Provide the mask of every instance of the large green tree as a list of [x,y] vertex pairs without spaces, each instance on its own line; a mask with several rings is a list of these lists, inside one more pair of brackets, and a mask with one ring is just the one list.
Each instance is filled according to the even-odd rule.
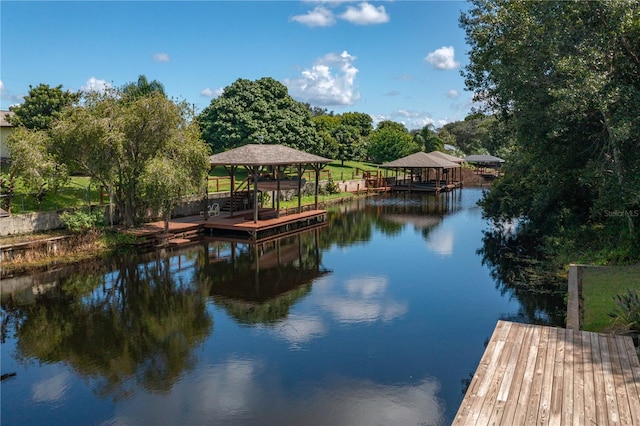
[[421,147],[417,144],[412,136],[403,124],[391,121],[381,121],[376,128],[369,136],[370,140],[368,150],[369,157],[375,162],[382,163],[390,161],[412,154],[421,150]]
[[311,153],[318,153],[321,143],[312,121],[310,112],[305,104],[295,101],[288,93],[286,86],[271,78],[262,78],[255,81],[239,79],[225,88],[222,95],[212,101],[197,118],[201,128],[203,137],[215,153],[251,143],[280,144]]
[[69,109],[51,129],[57,156],[69,163],[73,169],[81,170],[102,186],[108,189],[124,224],[129,227],[142,219],[147,208],[155,207],[165,213],[181,196],[202,190],[208,167],[208,150],[201,138],[196,124],[185,120],[189,113],[187,104],[173,102],[157,91],[131,99],[123,98],[121,91],[115,90],[103,94],[89,93],[83,106]]
[[640,196],[640,39],[640,8],[637,1],[544,2],[493,0],[473,0],[470,9],[461,16],[461,25],[465,29],[470,47],[470,62],[464,71],[467,86],[501,121],[512,138],[513,148],[504,176],[484,198],[483,204],[486,215],[497,220],[516,217],[524,218],[524,229],[544,237],[547,242],[559,237],[564,248],[616,252],[615,256],[622,259],[639,254]]
[[40,204],[48,190],[55,194],[61,186],[68,181],[69,177],[66,166],[57,161],[50,151],[51,139],[46,131],[29,129],[25,127],[17,127],[8,137],[6,141],[12,155],[12,159],[8,172],[0,174],[0,192],[3,196],[3,208],[11,213],[11,205],[16,189],[16,183],[20,180],[24,190],[34,194]]
[[80,99],[80,94],[77,92],[66,91],[62,89],[62,85],[52,87],[46,84],[39,84],[37,87],[29,86],[29,91],[22,104],[8,108],[15,114],[10,119],[12,125],[25,127],[29,129],[44,130],[48,129],[64,108],[74,104]]
[[422,129],[416,130],[411,132],[417,144],[421,146],[425,152],[440,151],[444,151],[444,144],[443,140],[439,137],[437,132],[434,129],[432,124],[427,124]]

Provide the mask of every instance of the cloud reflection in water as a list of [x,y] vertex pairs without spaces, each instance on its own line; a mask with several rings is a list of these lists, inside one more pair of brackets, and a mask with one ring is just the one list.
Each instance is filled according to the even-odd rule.
[[345,295],[338,291],[325,290],[328,294],[323,296],[320,303],[323,309],[331,313],[335,320],[344,323],[355,323],[383,321],[390,321],[406,313],[407,309],[406,303],[400,303],[389,299],[386,295],[388,284],[387,278],[379,276],[363,276],[350,279],[344,284]]
[[256,376],[265,372],[262,363],[249,359],[230,359],[225,363],[209,367],[190,382],[179,382],[169,395],[138,394],[129,404],[124,406],[112,423],[134,424],[172,424],[281,425],[361,425],[418,424],[439,425],[444,423],[444,406],[437,396],[440,386],[436,379],[426,378],[416,383],[401,385],[382,385],[366,380],[336,378],[316,387],[310,383],[294,394],[285,393],[277,380],[259,381]]

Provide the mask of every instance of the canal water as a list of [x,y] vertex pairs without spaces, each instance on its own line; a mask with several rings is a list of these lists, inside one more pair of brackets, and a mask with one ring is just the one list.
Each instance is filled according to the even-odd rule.
[[443,195],[393,195],[373,197],[330,209],[326,226],[257,245],[206,239],[190,247],[141,255],[130,254],[46,275],[33,276],[29,288],[2,296],[2,374],[16,373],[1,382],[1,423],[5,424],[118,425],[439,425],[451,422],[498,319],[554,323],[561,320],[557,312],[561,299],[537,301],[499,280],[504,271],[484,256],[488,226],[476,204],[482,193],[480,189],[466,189]]

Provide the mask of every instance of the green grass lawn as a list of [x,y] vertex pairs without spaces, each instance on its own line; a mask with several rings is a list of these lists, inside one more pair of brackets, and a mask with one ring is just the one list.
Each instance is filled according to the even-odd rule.
[[585,268],[583,274],[583,282],[582,291],[584,303],[583,307],[584,313],[584,318],[583,329],[589,331],[607,331],[614,325],[613,320],[608,314],[614,310],[616,306],[613,297],[616,295],[626,293],[627,289],[634,289],[640,293],[640,264],[636,265],[624,266],[589,267]]
[[[79,176],[73,176],[68,184],[59,190],[58,194],[48,193],[44,198],[40,206],[34,195],[25,190],[19,179],[16,186],[15,195],[12,202],[12,213],[16,214],[40,211],[47,211],[80,207],[90,203],[94,205],[99,204],[101,200],[99,188],[91,183],[90,178]],[[320,175],[320,180],[328,180],[330,175],[334,181],[356,179],[362,177],[364,171],[378,171],[378,165],[369,163],[350,161],[345,161],[343,166],[340,161],[333,161],[322,169]],[[222,167],[216,167],[210,174],[208,185],[210,193],[230,191],[230,180],[227,170]],[[247,170],[240,166],[236,171],[236,186],[240,185],[247,177]],[[303,175],[306,180],[311,181],[315,179],[313,171],[308,171]],[[102,201],[108,204],[108,196],[104,196]],[[303,200],[303,204],[309,204],[314,201]],[[321,201],[327,200],[325,196]]]

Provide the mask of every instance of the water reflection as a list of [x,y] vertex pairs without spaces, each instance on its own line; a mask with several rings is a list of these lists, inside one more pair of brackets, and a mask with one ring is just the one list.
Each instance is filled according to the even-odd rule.
[[564,327],[566,312],[565,296],[567,291],[567,278],[552,266],[551,262],[545,261],[543,254],[537,251],[538,243],[526,235],[518,234],[517,229],[510,224],[509,228],[497,227],[484,232],[482,248],[478,251],[482,256],[482,262],[490,267],[490,272],[501,294],[516,298],[520,303],[520,308],[517,313],[503,315],[502,319],[519,322],[548,325],[554,325]]
[[295,235],[255,244],[210,240],[204,242],[204,261],[196,273],[200,280],[208,282],[210,293],[215,304],[223,308],[240,323],[247,324],[274,323],[287,318],[291,306],[310,292],[312,281],[330,272],[321,266],[321,257],[319,245],[319,230],[299,232]]
[[[481,232],[486,226],[475,203],[481,194],[468,189],[440,197],[429,194],[374,197],[331,208],[327,216],[327,227],[254,244],[207,239],[188,247],[82,265],[80,270],[45,274],[11,282],[10,294],[2,290],[2,367],[19,373],[3,383],[2,416],[7,423],[42,423],[41,418],[60,424],[446,424],[452,419],[460,399],[460,380],[475,368],[498,318],[512,317],[532,321],[555,321],[558,305],[537,286],[531,293],[518,250],[509,255],[512,243]],[[483,259],[475,252],[482,245]]]
[[[139,386],[151,392],[166,393],[183,373],[193,368],[195,360],[191,351],[210,334],[213,325],[211,316],[206,312],[206,300],[200,289],[180,280],[179,275],[171,274],[169,259],[158,259],[140,264],[122,263],[120,268],[105,275],[73,275],[60,281],[60,285],[35,296],[35,303],[24,305],[9,297],[4,300],[3,307],[6,317],[3,321],[3,327],[12,326],[17,340],[16,357],[25,363],[35,360],[41,363],[63,363],[70,366],[79,376],[95,380],[94,392],[102,397],[110,397],[116,400],[127,398]],[[64,376],[57,376],[36,385],[33,396],[36,401],[48,398],[57,398],[63,394]]]
[[329,283],[320,287],[318,293],[321,307],[332,315],[335,320],[344,323],[371,323],[379,320],[384,322],[393,320],[407,312],[407,303],[394,301],[387,294],[388,280],[383,276],[358,276],[348,280],[343,284]]
[[[366,380],[349,380],[342,378],[330,378],[324,383],[307,383],[293,395],[279,384],[263,377],[270,374],[265,365],[258,360],[231,358],[224,363],[215,365],[202,372],[195,383],[177,385],[171,396],[160,401],[158,396],[143,394],[119,410],[113,423],[130,424],[211,424],[240,425],[291,425],[295,424],[332,425],[358,425],[422,424],[437,425],[444,423],[444,407],[438,396],[439,386],[436,380],[426,378],[414,384],[402,385],[382,385]],[[150,411],[146,407],[158,407]]]

